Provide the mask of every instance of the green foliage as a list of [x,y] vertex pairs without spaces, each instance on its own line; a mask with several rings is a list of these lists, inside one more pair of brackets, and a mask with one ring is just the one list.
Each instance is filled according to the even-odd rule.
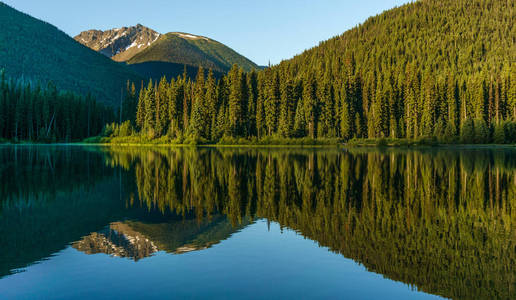
[[375,144],[379,147],[385,147],[389,144],[388,143],[387,139],[383,138],[381,138],[377,140],[377,144]]
[[69,92],[60,92],[51,84],[44,88],[20,81],[16,82],[12,80],[7,81],[1,70],[0,73],[0,138],[12,141],[55,142],[70,142],[84,139],[89,136],[99,134],[103,126],[115,118],[112,109],[96,102],[90,95],[84,98]]
[[121,124],[115,123],[106,124],[103,129],[101,135],[103,137],[125,137],[132,136],[134,132],[134,130],[132,126],[130,121],[126,121]]
[[490,141],[490,137],[489,139],[490,134],[485,122],[483,119],[476,119],[474,122],[474,139],[475,143],[479,144],[483,144],[491,142]]
[[466,144],[470,144],[475,142],[475,137],[474,124],[473,120],[469,119],[465,120],[467,121],[464,121],[461,127],[460,134],[460,138],[461,142]]
[[504,144],[506,141],[505,135],[505,131],[504,124],[496,124],[494,128],[493,139],[494,143],[499,144]]
[[457,130],[455,126],[455,124],[453,120],[447,122],[445,130],[443,135],[440,139],[441,142],[450,144],[458,141],[458,138],[456,134]]
[[43,22],[13,9],[0,1],[0,68],[4,68],[8,76],[14,78],[21,78],[25,81],[41,82],[44,86],[51,80],[59,90],[72,91],[80,95],[86,95],[90,92],[96,99],[105,104],[116,105],[120,103],[121,92],[126,85],[126,81],[139,82],[141,77],[124,65],[113,61],[105,56],[78,43],[66,34],[50,24]]
[[[513,23],[509,22],[509,2],[499,0],[447,1],[446,10],[442,10],[443,1],[427,0],[412,3],[393,9],[371,19],[338,37],[329,40],[289,60],[256,73],[246,73],[234,66],[227,75],[218,80],[216,97],[205,89],[198,90],[199,83],[190,83],[185,75],[158,89],[158,95],[181,86],[184,92],[168,98],[168,107],[183,107],[182,122],[169,119],[175,133],[191,134],[217,142],[223,135],[250,139],[257,136],[259,141],[265,137],[332,138],[347,140],[354,138],[405,138],[416,144],[453,143],[487,143],[491,141],[494,124],[510,119],[516,110],[514,95],[516,50],[514,44],[501,37],[511,35]],[[504,139],[514,140],[514,129],[508,125],[504,129]],[[462,32],[461,39],[448,33]],[[197,100],[211,98],[209,105]],[[163,39],[177,39],[174,35]],[[487,22],[491,19],[500,20],[496,22]],[[213,64],[207,67],[217,69]],[[155,136],[161,136],[159,129]]]
[[512,144],[516,143],[516,121],[505,121],[503,125],[504,127],[505,135],[505,139],[506,143],[510,143]]

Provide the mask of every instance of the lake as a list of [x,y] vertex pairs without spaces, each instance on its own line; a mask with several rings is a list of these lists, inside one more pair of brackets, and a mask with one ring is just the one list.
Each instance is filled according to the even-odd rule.
[[410,150],[397,149],[277,148],[205,148],[46,146],[0,146],[0,299],[95,299],[230,298],[284,299],[291,298],[418,299],[445,297],[457,299],[516,299],[516,148],[474,149],[432,149]]

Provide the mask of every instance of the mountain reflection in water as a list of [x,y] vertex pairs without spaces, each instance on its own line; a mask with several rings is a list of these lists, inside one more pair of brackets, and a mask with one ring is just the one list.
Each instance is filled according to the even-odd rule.
[[0,263],[0,276],[5,276],[49,257],[70,245],[83,253],[92,254],[102,253],[139,261],[159,251],[177,254],[209,248],[259,219],[265,219],[291,229],[333,251],[364,265],[368,271],[378,273],[392,280],[404,282],[424,292],[451,298],[516,298],[516,150],[508,148],[477,150],[391,150],[179,148],[112,147],[108,148],[54,147],[2,147],[0,151],[1,168],[0,243],[3,252]]

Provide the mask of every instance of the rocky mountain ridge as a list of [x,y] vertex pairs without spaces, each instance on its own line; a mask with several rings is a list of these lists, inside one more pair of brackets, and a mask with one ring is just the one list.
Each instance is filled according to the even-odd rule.
[[137,26],[117,28],[104,31],[98,30],[91,30],[85,31],[74,37],[75,40],[82,44],[111,58],[116,61],[122,62],[131,59],[133,56],[142,51],[157,41],[161,34],[151,29],[140,24],[135,25]]

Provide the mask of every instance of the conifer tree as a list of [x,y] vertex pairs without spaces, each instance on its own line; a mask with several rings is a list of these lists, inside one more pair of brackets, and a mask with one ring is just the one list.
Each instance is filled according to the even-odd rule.
[[191,118],[190,125],[190,131],[192,135],[196,137],[209,138],[209,121],[208,107],[206,103],[205,81],[204,78],[204,70],[201,66],[199,68],[195,85],[195,92]]
[[450,136],[454,136],[457,134],[458,118],[457,87],[454,77],[450,75],[448,79],[447,90],[447,102],[448,106],[447,115],[447,131]]
[[146,91],[143,87],[143,83],[142,81],[139,95],[137,108],[136,119],[136,124],[138,128],[143,129],[144,122],[145,118],[145,99]]
[[206,94],[205,98],[206,104],[206,138],[214,140],[212,134],[217,123],[217,87],[213,73],[214,72],[210,69],[208,73],[208,77],[206,81]]
[[242,120],[243,116],[242,101],[243,96],[242,77],[241,70],[235,64],[230,71],[228,75],[230,85],[229,104],[229,108],[228,112],[229,116],[229,129],[230,133],[233,137],[240,136],[242,132]]
[[462,123],[461,130],[461,142],[466,144],[470,143],[474,143],[475,139],[474,124],[473,120],[469,119],[467,119]]
[[279,76],[276,72],[268,73],[266,81],[264,100],[265,121],[265,125],[267,130],[267,135],[271,135],[275,133],[277,129],[277,124],[279,116],[280,87],[279,82]]
[[146,133],[151,137],[155,137],[156,132],[155,130],[156,110],[155,93],[155,89],[152,80],[150,80],[147,87],[145,91],[144,100],[145,105],[144,108],[144,117],[143,128]]
[[294,136],[298,137],[302,137],[306,136],[306,124],[304,108],[303,102],[300,99],[297,103],[294,126]]
[[434,89],[434,85],[432,79],[428,73],[425,77],[422,89],[422,94],[421,98],[424,102],[423,106],[422,119],[422,134],[425,136],[432,136],[434,131],[436,105],[435,103],[436,97]]
[[278,123],[278,133],[283,137],[290,137],[293,129],[293,113],[292,109],[293,99],[293,86],[292,81],[287,81],[283,86],[281,90],[280,107],[280,113]]
[[257,111],[258,93],[259,95],[258,87],[258,83],[257,72],[254,70],[249,73],[247,77],[248,97],[247,114],[248,118],[247,127],[247,132],[249,136],[258,136],[257,129]]
[[305,121],[307,124],[308,136],[312,138],[316,137],[317,108],[316,91],[316,85],[314,75],[310,72],[305,79],[303,86],[303,111],[305,115]]

